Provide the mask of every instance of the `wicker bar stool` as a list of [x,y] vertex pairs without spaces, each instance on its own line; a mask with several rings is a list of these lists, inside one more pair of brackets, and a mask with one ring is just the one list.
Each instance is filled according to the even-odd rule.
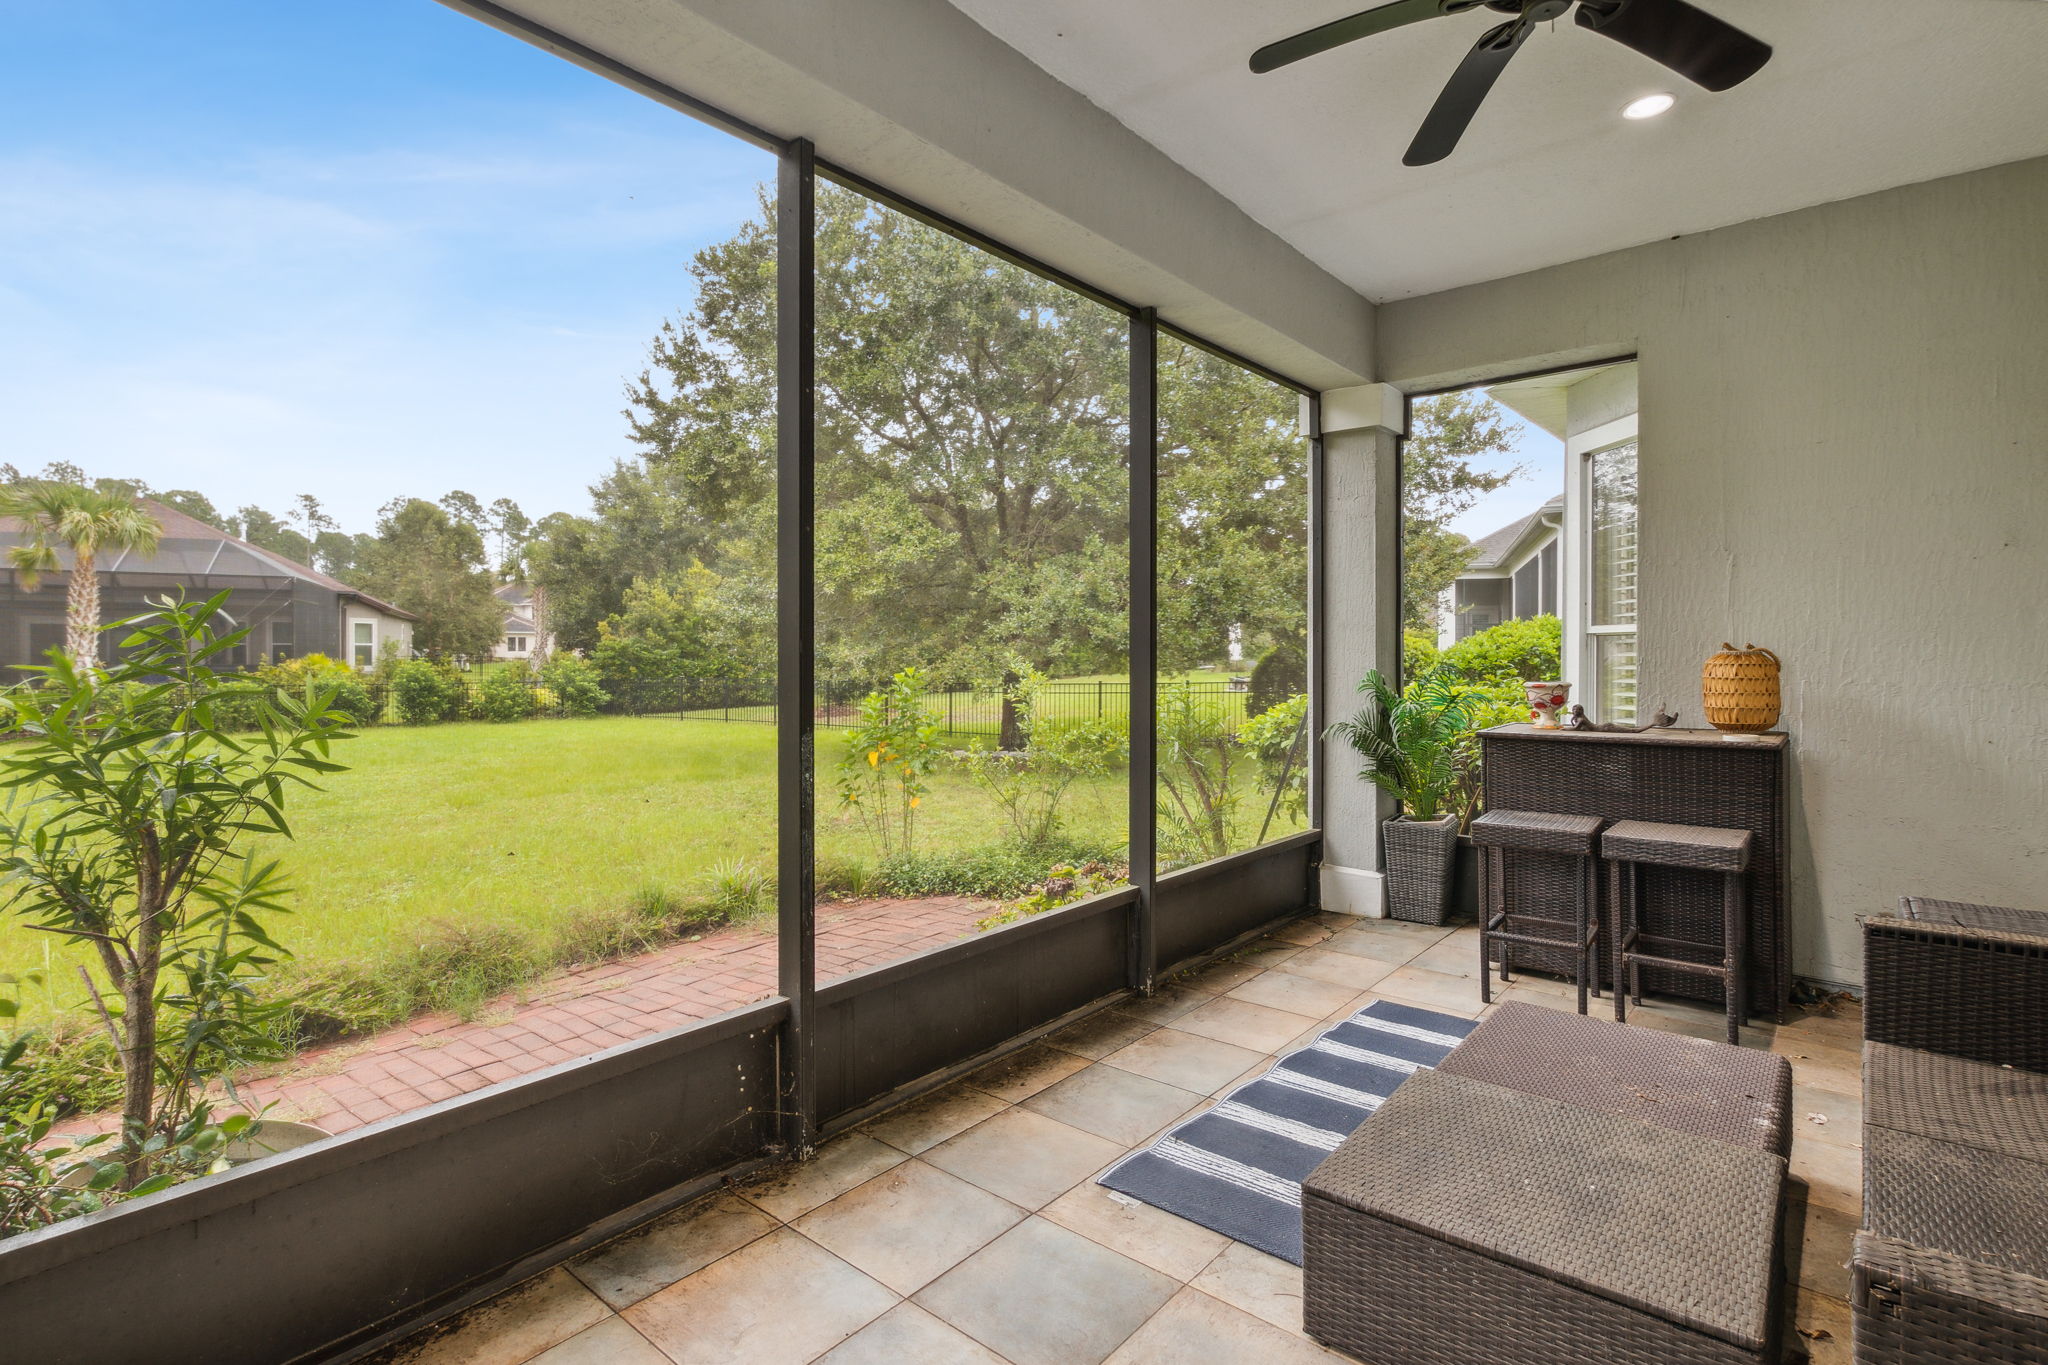
[[[1578,992],[1578,1013],[1586,1013],[1588,993],[1599,996],[1598,940],[1602,931],[1597,906],[1596,856],[1598,836],[1604,821],[1597,817],[1494,809],[1474,819],[1469,832],[1480,852],[1480,906],[1481,1000],[1490,1004],[1493,951],[1499,943],[1501,982],[1509,982],[1512,945],[1546,950],[1567,960]],[[1535,902],[1538,897],[1509,889],[1510,854],[1519,865],[1539,854],[1569,860],[1569,906]]]
[[[1627,1000],[1641,1005],[1640,972],[1644,966],[1718,978],[1724,986],[1728,1043],[1739,1043],[1739,1028],[1748,1018],[1746,874],[1754,836],[1747,830],[1623,820],[1609,827],[1601,838],[1601,852],[1609,867],[1613,930],[1615,1018],[1625,1022]],[[1718,873],[1723,876],[1722,929],[1718,944],[1644,933],[1640,922],[1642,869],[1645,865]],[[1672,955],[1687,948],[1718,950],[1719,963]]]

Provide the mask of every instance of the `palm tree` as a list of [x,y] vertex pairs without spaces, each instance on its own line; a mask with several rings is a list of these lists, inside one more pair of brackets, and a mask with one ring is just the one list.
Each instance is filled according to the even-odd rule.
[[163,532],[161,523],[129,496],[105,493],[79,485],[36,480],[0,488],[0,516],[14,517],[22,524],[23,542],[8,549],[8,559],[25,590],[36,591],[42,575],[60,569],[57,547],[69,548],[74,559],[68,586],[65,652],[75,664],[96,659],[100,612],[96,557],[102,549],[152,554]]

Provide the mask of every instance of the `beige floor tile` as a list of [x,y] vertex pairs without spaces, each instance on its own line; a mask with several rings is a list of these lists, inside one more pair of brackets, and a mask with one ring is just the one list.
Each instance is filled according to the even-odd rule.
[[909,1158],[903,1151],[857,1131],[828,1142],[810,1160],[783,1167],[739,1189],[742,1196],[774,1217],[788,1222]]
[[1276,942],[1267,942],[1255,946],[1238,956],[1237,962],[1261,970],[1269,970],[1282,965],[1306,950],[1300,945]]
[[891,1310],[818,1360],[816,1365],[1006,1365],[1000,1357],[916,1305],[906,1302]]
[[1359,989],[1349,986],[1275,969],[1239,985],[1227,993],[1227,997],[1248,1001],[1315,1019],[1327,1016],[1340,1009],[1359,994]]
[[1795,1137],[1790,1158],[1790,1173],[1808,1184],[1810,1202],[1851,1214],[1861,1213],[1861,1150]]
[[705,1265],[774,1230],[777,1221],[735,1194],[722,1193],[670,1214],[630,1234],[591,1251],[570,1263],[570,1270],[613,1309],[621,1309],[697,1271]]
[[1291,1332],[1299,1332],[1302,1321],[1302,1269],[1242,1243],[1232,1242],[1192,1281],[1192,1286],[1226,1303]]
[[1027,1109],[1010,1109],[925,1152],[923,1159],[1024,1208],[1040,1209],[1126,1151],[1125,1146]]
[[1009,1102],[973,1086],[957,1084],[868,1122],[859,1131],[910,1154],[917,1154],[1003,1110]]
[[1174,983],[1168,983],[1160,986],[1152,997],[1127,1002],[1117,1007],[1118,1011],[1136,1018],[1164,1024],[1181,1016],[1212,998],[1211,993],[1193,991]]
[[796,1232],[785,1228],[754,1242],[625,1311],[623,1317],[679,1365],[800,1365],[833,1348],[900,1301],[892,1291]]
[[1861,1051],[1813,1045],[1803,1039],[1780,1039],[1774,1043],[1772,1050],[1787,1058],[1793,1069],[1795,1084],[1834,1092],[1846,1096],[1861,1097]]
[[1330,929],[1312,918],[1305,918],[1280,927],[1267,936],[1270,939],[1307,947],[1322,943],[1330,937]]
[[1451,932],[1449,927],[1425,926],[1390,920],[1361,920],[1357,926],[1335,931],[1324,946],[1338,951],[1404,963],[1439,942]]
[[522,1365],[537,1355],[567,1341],[612,1315],[604,1303],[567,1270],[558,1266],[421,1335],[393,1355],[393,1365]]
[[1473,1017],[1481,1007],[1475,980],[1427,970],[1410,964],[1392,973],[1372,987],[1372,994],[1404,1004]]
[[1446,974],[1474,978],[1478,976],[1479,952],[1476,930],[1452,933],[1412,958],[1410,965]]
[[1851,1365],[1853,1348],[1853,1317],[1848,1304],[1842,1300],[1801,1291],[1794,1302],[1794,1332],[1787,1336],[1787,1358],[1795,1361],[1802,1349],[1812,1365]]
[[1225,993],[1236,986],[1259,975],[1263,968],[1249,965],[1241,961],[1220,961],[1176,981],[1196,991],[1213,995]]
[[1179,1018],[1174,1025],[1181,1030],[1261,1052],[1273,1052],[1283,1047],[1317,1022],[1316,1018],[1224,996],[1205,1003]]
[[1013,1055],[970,1074],[966,1079],[967,1083],[1012,1103],[1025,1099],[1088,1064],[1087,1058],[1042,1043],[1024,1049]]
[[1190,1362],[1257,1362],[1261,1365],[1349,1365],[1348,1358],[1329,1352],[1298,1332],[1290,1332],[1191,1288],[1183,1289],[1109,1358],[1109,1365],[1186,1365]]
[[1792,1099],[1793,1131],[1804,1139],[1858,1148],[1862,1147],[1862,1105],[1859,1097],[1794,1082]]
[[1166,1026],[1105,1057],[1106,1064],[1205,1095],[1265,1059],[1266,1053]]
[[900,1294],[910,1295],[1023,1219],[1023,1210],[967,1181],[917,1160],[902,1164],[801,1217],[793,1226],[812,1240]]
[[1231,1240],[1190,1221],[1113,1192],[1091,1181],[1080,1184],[1041,1210],[1041,1216],[1181,1282],[1193,1279]]
[[1401,963],[1325,948],[1307,949],[1289,962],[1288,969],[1290,973],[1349,987],[1356,991],[1367,989],[1398,967]]
[[529,1365],[669,1365],[668,1357],[621,1318],[614,1316],[603,1320],[573,1337],[533,1358]]
[[1097,1063],[1062,1080],[1024,1102],[1023,1107],[1126,1146],[1135,1145],[1188,1112],[1204,1099],[1203,1092],[1191,1091],[1105,1063]]
[[1810,1201],[1803,1187],[1796,1185],[1796,1207],[1788,1207],[1788,1212],[1800,1214],[1801,1244],[1798,1250],[1793,1277],[1797,1284],[1815,1292],[1844,1299],[1850,1293],[1850,1274],[1847,1267],[1860,1221],[1860,1215]]
[[1171,1297],[1177,1287],[1172,1279],[1045,1219],[1034,1216],[919,1293],[916,1303],[1017,1365],[1098,1365]]
[[1154,1031],[1159,1025],[1153,1021],[1136,1017],[1117,1008],[1098,1013],[1050,1037],[1046,1041],[1053,1046],[1091,1060],[1098,1060]]

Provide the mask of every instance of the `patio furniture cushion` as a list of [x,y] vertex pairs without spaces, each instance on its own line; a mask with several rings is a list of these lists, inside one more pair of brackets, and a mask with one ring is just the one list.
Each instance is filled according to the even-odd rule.
[[2048,1165],[1966,1145],[1866,1123],[1863,1133],[1864,1227],[1883,1236],[1979,1262],[1999,1270],[2040,1277],[2048,1274]]
[[1866,1124],[1987,1150],[2048,1165],[2048,1075],[1915,1049],[1873,1042],[1865,1045],[1863,1063]]
[[1787,1156],[1790,1141],[1791,1068],[1785,1058],[1765,1053],[1510,1000],[1504,1003],[1439,1065],[1442,1070],[1609,1114],[1624,1115],[1679,1131]]
[[[1412,1077],[1304,1181],[1305,1321],[1312,1336],[1381,1360],[1744,1360],[1759,1357],[1772,1341],[1773,1277],[1785,1161],[1771,1153],[1526,1093],[1440,1070]],[[1401,1230],[1443,1246],[1418,1259],[1418,1240]],[[1410,1333],[1428,1343],[1408,1349]]]
[[1640,862],[1720,872],[1742,872],[1748,865],[1753,838],[1749,830],[1635,821],[1620,821],[1608,827],[1601,839],[1601,854],[1610,860]]
[[1511,810],[1489,810],[1475,819],[1470,826],[1470,834],[1475,844],[1481,846],[1588,856],[1596,853],[1597,837],[1604,821],[1597,817]]

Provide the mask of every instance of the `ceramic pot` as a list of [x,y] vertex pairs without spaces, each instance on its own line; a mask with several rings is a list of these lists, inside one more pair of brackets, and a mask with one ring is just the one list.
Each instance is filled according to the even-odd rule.
[[1561,729],[1561,717],[1568,712],[1571,683],[1559,681],[1537,681],[1524,683],[1530,711],[1530,723],[1535,729]]

